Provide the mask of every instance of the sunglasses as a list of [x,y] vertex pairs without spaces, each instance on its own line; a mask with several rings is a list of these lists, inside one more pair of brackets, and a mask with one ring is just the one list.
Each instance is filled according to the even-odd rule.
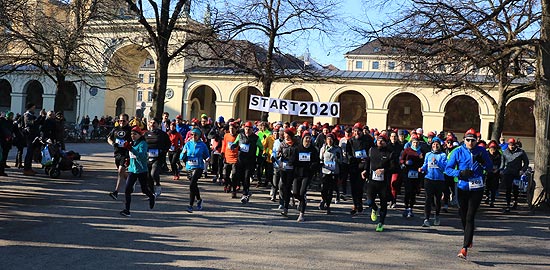
[[465,139],[466,142],[474,142],[477,140],[473,139]]

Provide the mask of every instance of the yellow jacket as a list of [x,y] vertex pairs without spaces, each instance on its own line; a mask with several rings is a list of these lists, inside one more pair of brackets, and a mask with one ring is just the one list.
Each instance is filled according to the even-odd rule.
[[274,135],[269,135],[271,136],[267,136],[263,141],[262,139],[263,150],[264,148],[263,153],[266,157],[266,161],[269,163],[272,163],[271,156],[273,151],[274,139],[275,141]]

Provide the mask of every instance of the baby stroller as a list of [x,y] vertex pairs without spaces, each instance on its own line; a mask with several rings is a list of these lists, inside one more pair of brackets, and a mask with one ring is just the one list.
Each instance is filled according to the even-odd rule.
[[59,143],[55,143],[50,140],[45,141],[47,142],[43,142],[43,147],[41,151],[42,155],[41,164],[44,166],[45,172],[48,175],[52,178],[58,178],[61,171],[66,171],[70,170],[74,177],[81,177],[83,170],[83,166],[75,161],[80,160],[80,154],[76,152],[72,151],[65,152],[65,151],[61,149],[61,145]]

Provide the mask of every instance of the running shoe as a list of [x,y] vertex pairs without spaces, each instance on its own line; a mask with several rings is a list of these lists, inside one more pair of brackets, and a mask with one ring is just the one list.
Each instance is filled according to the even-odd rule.
[[467,259],[467,250],[466,248],[462,248],[458,254],[457,257],[458,257],[465,260]]
[[350,212],[351,215],[353,216],[357,215],[357,211],[354,207]]
[[378,232],[382,232],[383,230],[383,225],[382,223],[378,223],[378,225],[376,227],[375,231]]
[[192,206],[188,206],[187,208],[187,212],[192,213],[193,211],[193,207]]
[[413,210],[412,209],[408,209],[407,218],[411,218],[414,217]]
[[216,183],[217,182],[217,178],[215,175],[212,180],[213,183]]
[[282,212],[281,211],[281,215],[285,216],[286,218],[288,215],[288,209],[284,208]]
[[407,217],[408,215],[408,209],[405,209],[402,214],[402,217]]
[[422,225],[422,227],[430,227],[431,226],[428,219],[424,219],[424,221]]
[[279,210],[283,209],[283,205],[279,205],[278,207],[278,211]]
[[378,219],[377,211],[373,209],[372,208],[371,215],[371,220],[374,222],[376,222]]
[[300,213],[297,219],[297,222],[304,222],[305,221],[304,216],[304,214],[302,213]]
[[510,211],[510,207],[505,207],[507,208],[504,208],[503,212],[505,213],[509,213]]
[[160,185],[156,185],[154,188],[155,192],[155,197],[159,197],[161,194],[161,187]]
[[120,214],[121,215],[127,217],[131,217],[130,211],[125,209],[121,211]]
[[331,209],[329,205],[326,209],[326,214],[329,215],[331,214]]
[[203,209],[202,205],[203,201],[202,199],[201,199],[197,201],[197,210],[199,210],[199,211]]
[[118,198],[118,193],[112,192],[110,192],[109,195],[113,200],[117,200]]
[[153,209],[155,205],[155,198],[157,197],[153,196],[150,198],[149,199],[149,205],[150,209]]
[[249,196],[247,195],[243,195],[241,198],[241,203],[244,204],[245,204],[249,202]]
[[436,216],[433,223],[434,226],[439,226],[440,224],[440,220],[439,216]]
[[398,206],[397,205],[396,203],[391,203],[390,208],[394,209]]
[[319,210],[324,210],[326,209],[326,205],[324,201],[321,201],[318,207]]

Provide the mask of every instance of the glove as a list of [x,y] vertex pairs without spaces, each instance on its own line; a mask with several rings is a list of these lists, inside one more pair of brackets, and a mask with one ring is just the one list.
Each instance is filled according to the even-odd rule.
[[113,143],[113,146],[115,149],[119,147],[118,143]]
[[132,147],[133,146],[129,143],[131,142],[125,142],[123,146],[124,148],[130,150]]
[[406,163],[406,165],[413,165],[413,161],[411,160],[407,160]]
[[485,161],[481,153],[480,153],[475,156],[474,157],[474,161],[478,162],[480,165],[484,165]]
[[459,172],[459,176],[458,178],[462,180],[467,180],[474,175],[474,172],[472,170],[468,169],[464,170],[463,170]]

